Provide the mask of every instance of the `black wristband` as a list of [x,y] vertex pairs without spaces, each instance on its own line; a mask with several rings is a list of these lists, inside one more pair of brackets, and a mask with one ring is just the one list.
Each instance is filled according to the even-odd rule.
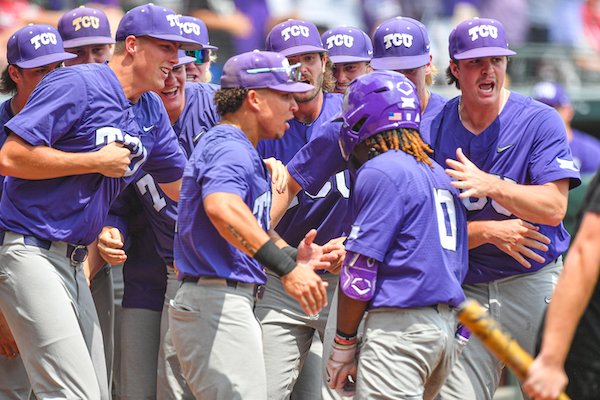
[[281,277],[289,273],[296,266],[296,262],[284,251],[275,245],[274,241],[269,240],[255,253],[253,258],[266,267]]
[[339,336],[344,339],[349,340],[355,339],[357,335],[357,332],[350,334],[344,332],[338,329],[336,331],[336,335]]
[[297,256],[298,252],[297,248],[295,248],[291,246],[287,246],[281,249],[281,250],[288,255],[295,261],[297,261]]

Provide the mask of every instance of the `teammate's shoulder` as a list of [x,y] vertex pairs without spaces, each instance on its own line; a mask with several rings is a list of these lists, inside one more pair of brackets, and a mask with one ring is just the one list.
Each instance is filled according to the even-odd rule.
[[335,105],[341,105],[343,101],[344,95],[339,93],[325,92],[324,93],[324,101]]
[[221,88],[219,85],[213,83],[199,82],[188,82],[185,87],[186,93],[190,92],[203,93],[208,93],[212,95]]

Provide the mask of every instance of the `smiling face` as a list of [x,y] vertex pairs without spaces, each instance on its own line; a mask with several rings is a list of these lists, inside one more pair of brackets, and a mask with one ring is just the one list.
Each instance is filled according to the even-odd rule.
[[174,67],[170,72],[165,82],[165,86],[158,94],[162,101],[169,116],[169,118],[172,124],[178,119],[182,112],[185,104],[185,86],[186,74],[185,65],[180,65]]
[[332,68],[332,72],[336,82],[335,85],[335,92],[340,93],[345,93],[346,89],[351,81],[355,78],[359,76],[363,75],[369,72],[370,70],[369,64],[366,62],[354,62],[352,63],[342,63],[334,64]]
[[89,45],[65,49],[65,51],[77,55],[77,57],[73,59],[65,60],[65,66],[69,66],[82,64],[93,63],[102,63],[106,62],[110,59],[111,55],[110,46],[109,44]]
[[209,70],[211,62],[210,61],[202,64],[198,64],[192,63],[186,64],[185,69],[186,67],[186,80],[189,82],[208,82],[207,76],[207,71]]
[[177,51],[179,47],[177,43],[144,36],[137,38],[136,53],[134,60],[134,75],[137,79],[137,83],[140,91],[152,91],[159,92],[164,88],[167,77],[170,72],[179,60]]
[[306,103],[315,99],[322,90],[325,69],[326,55],[322,58],[320,53],[306,53],[287,57],[290,65],[301,63],[300,69],[301,75],[300,81],[313,85],[314,89],[308,92],[294,94],[294,97],[297,103]]
[[506,75],[507,61],[507,56],[500,56],[496,57],[486,57],[461,60],[456,63],[450,62],[450,68],[452,73],[460,83],[464,103],[483,106],[488,105],[497,105],[501,103],[501,95]]

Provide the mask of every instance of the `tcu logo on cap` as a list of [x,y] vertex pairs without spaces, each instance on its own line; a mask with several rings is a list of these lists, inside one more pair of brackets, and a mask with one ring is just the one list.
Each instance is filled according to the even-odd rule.
[[333,46],[340,47],[343,45],[349,48],[353,46],[354,39],[352,36],[343,34],[337,34],[328,38],[326,42],[328,50],[329,48],[330,50]]
[[51,44],[56,45],[57,43],[57,39],[55,34],[51,32],[45,32],[47,33],[43,33],[33,36],[30,40],[30,42],[34,45],[34,49],[37,49],[41,47],[41,45],[47,45]]
[[472,27],[468,31],[469,35],[471,36],[471,40],[474,41],[481,37],[486,37],[490,36],[495,39],[499,38],[498,37],[498,27],[491,25],[480,25]]
[[309,28],[306,26],[305,26],[294,25],[284,28],[281,33],[283,37],[284,41],[285,41],[289,40],[291,36],[295,36],[296,37],[301,35],[308,38],[309,36]]
[[409,48],[413,45],[413,36],[409,34],[403,33],[391,33],[384,36],[384,40],[385,48],[388,49],[393,46],[396,47],[403,46]]
[[167,15],[166,16],[167,20],[168,20],[171,27],[176,26],[181,26],[180,22],[179,21],[178,15],[174,14],[169,14]]
[[191,22],[185,22],[180,24],[181,30],[182,28],[183,33],[190,34],[194,33],[193,34],[197,36],[199,36],[201,32],[201,29],[199,25],[195,23]]
[[73,20],[72,23],[76,31],[80,30],[82,27],[85,28],[89,28],[98,29],[100,25],[100,20],[98,17],[90,16],[81,16],[83,17],[78,17]]

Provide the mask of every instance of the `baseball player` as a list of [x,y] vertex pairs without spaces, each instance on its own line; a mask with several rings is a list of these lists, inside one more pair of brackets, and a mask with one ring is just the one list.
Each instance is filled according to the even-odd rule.
[[76,58],[65,62],[66,66],[89,63],[103,63],[108,61],[111,56],[111,48],[115,41],[111,36],[110,26],[107,16],[103,11],[98,9],[81,6],[65,13],[58,21],[58,30],[63,40],[65,49],[71,53],[76,54]]
[[[546,106],[503,88],[508,58],[516,53],[508,48],[504,27],[497,20],[482,18],[463,21],[451,33],[449,39],[450,64],[447,70],[448,81],[460,87],[461,95],[449,101],[431,124],[431,142],[436,162],[448,164],[447,172],[454,180],[453,185],[460,189],[469,224],[469,269],[463,285],[466,296],[477,300],[488,308],[491,316],[509,331],[525,350],[533,353],[537,328],[552,294],[556,280],[562,268],[561,254],[568,248],[569,237],[561,223],[566,211],[568,189],[579,185],[579,173],[568,146],[564,126],[557,112]],[[500,378],[503,367],[478,339],[471,339],[442,391],[442,398],[461,398],[492,399]]]
[[328,57],[332,64],[332,73],[335,80],[335,92],[344,94],[349,83],[356,77],[372,71],[369,62],[373,56],[373,46],[368,35],[359,29],[354,27],[346,26],[341,26],[326,31],[321,37],[322,42],[328,53]]
[[[265,364],[262,352],[261,330],[253,312],[258,286],[266,283],[266,277],[260,264],[277,273],[284,287],[300,304],[306,314],[317,314],[327,302],[326,284],[312,270],[312,265],[303,263],[319,252],[311,244],[316,232],[311,231],[298,250],[297,263],[271,239],[280,241],[275,234],[268,235],[271,192],[268,172],[255,147],[260,139],[281,137],[289,127],[287,122],[298,108],[292,94],[314,90],[311,85],[289,80],[294,69],[283,56],[277,53],[256,51],[232,57],[225,63],[221,80],[221,89],[215,95],[217,110],[222,118],[219,124],[200,137],[185,171],[178,211],[177,231],[175,235],[174,257],[182,283],[169,309],[170,327],[173,341],[186,380],[196,398],[225,399],[237,398],[260,399],[267,398]],[[326,267],[328,262],[317,262],[316,267]]]
[[[394,72],[376,71],[358,78],[350,84],[342,112],[343,123],[340,133],[340,148],[355,178],[351,198],[351,212],[352,228],[345,245],[347,253],[341,270],[336,336],[327,362],[328,386],[344,394],[353,394],[349,384],[356,381],[356,397],[360,399],[435,398],[457,357],[459,344],[455,339],[456,323],[452,309],[466,299],[460,285],[467,271],[467,239],[466,214],[461,205],[458,193],[440,166],[429,158],[430,148],[419,136],[420,106],[416,88],[404,75]],[[363,343],[358,357],[357,326],[368,308]]]
[[[32,91],[45,75],[60,66],[63,61],[75,57],[65,52],[59,34],[53,27],[46,25],[30,25],[19,30],[12,35],[7,43],[7,58],[8,64],[2,73],[0,80],[0,93],[13,96],[0,105],[0,126],[4,126],[11,118],[22,110]],[[31,391],[31,387],[15,340],[1,311],[0,312],[0,397],[15,399],[28,399]],[[50,40],[46,46],[40,46],[36,52],[35,45],[30,40],[43,34]],[[4,143],[7,137],[5,130],[0,129],[0,148]],[[0,175],[0,196],[1,198],[4,176]]]
[[[15,336],[34,392],[37,397],[59,397],[109,399],[106,368],[98,320],[82,269],[88,246],[100,232],[111,202],[140,168],[152,172],[168,195],[177,198],[185,158],[172,138],[173,134],[159,99],[146,91],[162,89],[166,75],[177,62],[177,48],[181,45],[197,47],[196,43],[182,37],[175,13],[162,7],[147,5],[134,8],[125,15],[118,28],[115,54],[111,64],[85,64],[57,70],[45,77],[32,94],[25,108],[4,126],[9,135],[0,152],[0,170],[6,177],[0,207],[0,266],[2,274],[8,276],[0,287],[0,308]],[[45,46],[54,41],[47,35],[30,38],[30,43]]]
[[[293,64],[300,63],[301,80],[313,85],[314,89],[305,93],[299,93],[294,96],[298,105],[285,136],[280,140],[266,140],[259,143],[257,149],[263,158],[275,157],[285,164],[322,129],[323,124],[338,114],[341,107],[342,98],[340,94],[326,92],[334,86],[325,80],[326,50],[323,46],[317,28],[310,22],[299,20],[289,20],[275,26],[270,32],[266,40],[267,49],[280,52]],[[309,316],[302,312],[294,300],[284,292],[280,279],[273,273],[268,272],[268,284],[262,301],[258,303],[255,311],[262,325],[265,360],[267,369],[268,397],[274,399],[284,399],[288,398],[308,353],[316,330],[323,336],[329,308],[325,308],[318,316]],[[312,192],[302,192],[290,199],[291,205],[285,214],[279,212],[273,222],[276,230],[289,245],[297,246],[303,238],[302,233],[314,228],[319,232],[316,243],[323,244],[342,236],[348,198],[349,178],[346,170],[335,176],[328,176],[328,181]],[[338,278],[335,274],[324,272],[321,277],[328,282],[328,301],[332,300]],[[319,380],[316,391],[322,386]]]
[[[112,55],[112,45],[116,42],[111,36],[110,26],[106,15],[103,11],[82,6],[64,13],[58,21],[58,30],[61,36],[66,51],[77,55],[64,64],[68,66],[91,63],[106,63]],[[114,347],[115,292],[113,284],[112,269],[110,265],[102,262],[99,258],[95,249],[96,244],[92,243],[89,248],[88,258],[84,265],[84,269],[90,283],[90,288],[98,316],[102,333],[108,374],[109,388],[112,382]]]
[[218,47],[211,45],[209,39],[208,31],[205,23],[200,19],[189,16],[181,16],[180,21],[183,35],[188,38],[202,44],[202,48],[198,50],[190,50],[185,54],[195,58],[195,62],[186,64],[186,71],[187,73],[186,80],[190,82],[211,82],[212,76],[210,69],[211,63],[217,59],[212,51],[218,50]]

